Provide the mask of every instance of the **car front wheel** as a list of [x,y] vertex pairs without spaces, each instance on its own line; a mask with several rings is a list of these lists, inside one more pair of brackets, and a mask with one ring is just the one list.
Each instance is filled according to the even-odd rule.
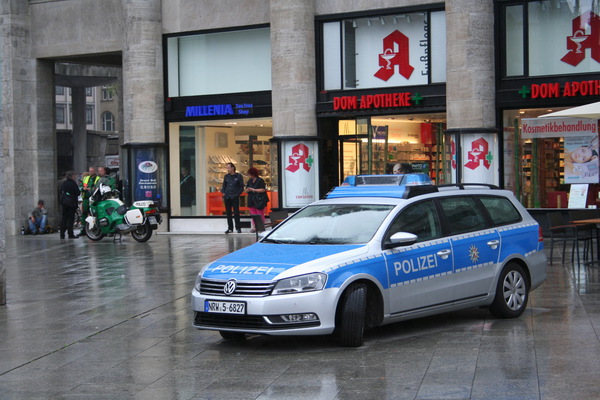
[[503,269],[500,275],[497,286],[494,300],[490,307],[491,314],[499,318],[514,318],[520,316],[524,311],[527,305],[529,294],[529,284],[524,269],[519,265],[515,263],[508,263]]
[[347,347],[360,347],[363,343],[363,338],[365,322],[365,317],[367,297],[367,286],[363,283],[358,283],[350,286],[344,293],[338,314],[337,332],[340,345]]

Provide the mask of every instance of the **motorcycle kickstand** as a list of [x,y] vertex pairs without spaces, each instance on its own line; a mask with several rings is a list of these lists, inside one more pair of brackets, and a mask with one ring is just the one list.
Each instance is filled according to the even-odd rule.
[[113,242],[116,242],[117,240],[117,234],[118,236],[118,241],[121,242],[122,242],[122,234],[120,232],[116,232],[114,236],[113,237]]

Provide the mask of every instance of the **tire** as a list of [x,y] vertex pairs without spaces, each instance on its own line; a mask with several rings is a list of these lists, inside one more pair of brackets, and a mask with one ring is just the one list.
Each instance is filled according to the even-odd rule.
[[504,267],[499,277],[494,300],[490,307],[490,312],[495,316],[499,318],[515,318],[521,315],[524,311],[527,305],[528,301],[530,284],[524,270],[520,265],[511,262]]
[[102,232],[100,227],[97,223],[92,229],[86,221],[85,226],[85,233],[86,235],[90,240],[97,241],[101,240],[105,235]]
[[360,347],[363,343],[363,338],[365,323],[365,319],[367,292],[367,285],[360,283],[351,285],[343,294],[341,303],[338,310],[337,323],[337,327],[338,341],[341,346],[348,347]]
[[149,223],[147,222],[138,227],[138,228],[132,231],[131,234],[134,239],[139,242],[145,242],[149,240],[151,238],[152,234],[152,229]]
[[222,338],[228,341],[243,341],[246,339],[246,335],[244,333],[227,331],[219,331],[220,334]]

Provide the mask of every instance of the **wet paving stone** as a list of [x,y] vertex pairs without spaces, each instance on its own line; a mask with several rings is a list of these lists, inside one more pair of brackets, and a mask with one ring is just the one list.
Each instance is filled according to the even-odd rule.
[[600,397],[600,334],[600,267],[596,265],[548,265],[548,280],[531,295],[528,309],[518,320],[496,320],[486,309],[470,309],[391,325],[367,331],[363,348],[340,348],[331,337],[276,337],[250,336],[245,342],[224,342],[217,332],[195,330],[191,325],[190,294],[197,273],[205,263],[255,242],[255,235],[155,235],[148,243],[138,243],[125,236],[122,242],[78,240],[61,242],[57,234],[6,238],[7,305],[0,308],[0,399],[14,399],[326,399],[584,399]]

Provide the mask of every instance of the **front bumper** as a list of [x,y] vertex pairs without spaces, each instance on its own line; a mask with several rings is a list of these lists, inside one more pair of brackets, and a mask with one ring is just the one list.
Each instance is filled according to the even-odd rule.
[[[335,312],[337,303],[338,289],[326,289],[319,291],[297,294],[258,297],[210,296],[202,295],[195,288],[192,292],[191,305],[194,312],[194,327],[201,329],[216,330],[273,335],[319,335],[332,333],[335,327]],[[242,315],[214,313],[205,312],[205,300],[246,302],[246,314]],[[279,316],[293,314],[306,314],[313,313],[319,318],[315,321],[301,322],[283,322]]]

